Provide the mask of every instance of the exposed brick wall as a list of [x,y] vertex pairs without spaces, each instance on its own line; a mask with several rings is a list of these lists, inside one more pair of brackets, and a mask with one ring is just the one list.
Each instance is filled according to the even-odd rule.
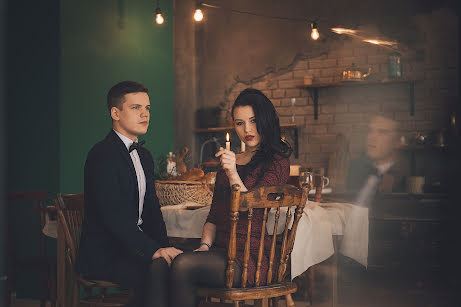
[[370,79],[381,80],[388,77],[388,55],[393,50],[349,39],[345,39],[335,43],[335,47],[329,52],[317,57],[310,57],[308,53],[302,58],[295,61],[287,71],[268,74],[249,84],[238,83],[233,86],[226,98],[229,108],[240,91],[247,87],[252,87],[262,90],[275,105],[282,123],[295,123],[299,128],[299,159],[291,162],[316,167],[327,167],[330,154],[336,150],[336,136],[341,133],[349,140],[352,153],[357,155],[364,151],[364,145],[368,122],[372,115],[380,114],[394,119],[400,123],[400,133],[410,140],[418,133],[427,134],[448,127],[449,115],[453,112],[458,95],[457,80],[457,42],[453,39],[456,35],[442,35],[434,29],[443,28],[444,21],[442,17],[435,15],[429,20],[423,18],[419,20],[422,41],[408,49],[402,57],[404,78],[416,81],[414,90],[415,106],[415,114],[411,117],[410,110],[409,85],[405,83],[321,88],[319,92],[319,113],[318,120],[314,120],[314,110],[313,101],[307,90],[302,88],[304,75],[314,75],[314,82],[326,83],[339,81],[341,72],[354,63],[365,72],[369,66],[373,68]]

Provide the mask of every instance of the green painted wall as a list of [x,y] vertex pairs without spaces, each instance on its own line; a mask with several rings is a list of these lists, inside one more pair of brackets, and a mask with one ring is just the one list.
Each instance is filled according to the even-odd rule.
[[87,152],[98,141],[105,137],[112,125],[106,106],[106,93],[111,86],[122,80],[134,80],[144,83],[150,90],[150,99],[152,107],[149,131],[143,138],[146,142],[146,147],[156,156],[172,150],[174,142],[173,119],[174,113],[173,28],[173,1],[161,1],[161,8],[167,17],[164,25],[158,26],[152,23],[156,2],[149,0],[97,0],[61,0],[61,26],[60,30],[61,52],[60,69],[61,73],[60,112],[60,190],[65,193],[83,192],[83,168]]
[[[7,98],[5,102],[6,109],[7,149],[7,190],[47,190],[51,199],[59,190],[59,154],[58,85],[59,81],[58,68],[59,43],[58,39],[59,19],[59,0],[42,1],[24,0],[9,0],[7,10],[7,42],[6,46],[7,60]],[[38,227],[38,215],[27,209],[23,202],[9,209],[8,223],[17,243],[16,254],[18,258],[39,254]],[[39,275],[37,270],[23,269],[19,268],[16,282],[17,297],[39,297]],[[56,239],[47,239],[47,248],[50,255],[56,252]]]
[[58,129],[58,55],[59,51],[58,40],[58,0],[47,1],[17,0],[10,0],[8,4],[7,63],[7,101],[6,105],[7,117],[7,177],[9,190],[43,189],[55,194],[58,190]]
[[[173,149],[173,90],[174,86],[173,65],[173,1],[161,1],[161,7],[166,16],[166,23],[161,27],[153,25],[151,21],[155,10],[155,1],[139,0],[54,0],[41,1],[26,0],[8,0],[7,23],[7,90],[5,103],[7,132],[7,190],[24,190],[41,189],[49,191],[50,198],[54,198],[57,192],[70,193],[83,191],[83,167],[87,152],[95,143],[106,135],[111,126],[105,104],[106,91],[116,82],[127,79],[137,80],[147,85],[150,90],[152,108],[150,129],[145,137],[146,145],[154,155],[164,155]],[[30,232],[37,230],[32,220],[25,220],[23,214],[15,214],[19,221],[9,220],[22,235],[18,252],[21,256],[38,250],[37,241],[31,241]],[[20,270],[17,282],[18,297],[38,297],[38,273],[26,270]],[[55,240],[49,238],[48,247],[49,254],[55,253]]]

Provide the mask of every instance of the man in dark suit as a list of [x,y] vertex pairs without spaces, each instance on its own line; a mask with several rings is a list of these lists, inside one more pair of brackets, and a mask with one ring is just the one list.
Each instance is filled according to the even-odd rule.
[[382,116],[375,116],[370,120],[366,143],[366,157],[351,161],[348,173],[347,184],[348,190],[357,192],[355,204],[365,207],[370,207],[374,199],[379,188],[386,189],[390,192],[393,188],[392,186],[398,184],[398,174],[396,171],[398,159],[397,154],[398,140],[398,127],[397,122],[389,118]]
[[138,136],[146,133],[148,128],[150,105],[147,88],[138,82],[126,81],[117,84],[110,89],[107,96],[107,104],[112,120],[113,128],[105,139],[95,145],[87,155],[84,174],[85,212],[76,270],[85,278],[112,281],[126,288],[133,289],[135,293],[128,306],[167,306],[167,280],[169,271],[168,266],[175,257],[183,251],[170,247],[154,184],[154,164],[151,154],[138,143]]

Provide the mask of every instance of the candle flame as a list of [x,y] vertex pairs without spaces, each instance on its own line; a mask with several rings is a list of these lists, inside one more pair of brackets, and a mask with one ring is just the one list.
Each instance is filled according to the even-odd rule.
[[226,133],[226,141],[229,142],[229,133]]

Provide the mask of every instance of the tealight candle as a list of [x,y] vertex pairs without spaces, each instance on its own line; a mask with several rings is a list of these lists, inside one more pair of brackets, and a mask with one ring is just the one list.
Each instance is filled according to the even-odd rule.
[[229,133],[226,133],[226,149],[229,150],[230,150],[230,144]]
[[245,152],[246,149],[245,144],[242,140],[241,142],[241,153]]

